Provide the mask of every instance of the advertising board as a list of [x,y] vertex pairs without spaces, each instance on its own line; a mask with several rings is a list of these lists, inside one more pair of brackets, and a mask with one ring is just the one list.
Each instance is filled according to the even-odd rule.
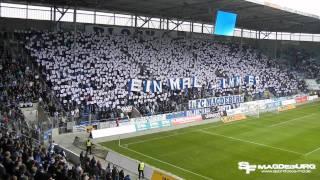
[[150,117],[143,117],[139,118],[135,118],[134,121],[135,126],[137,131],[141,131],[150,129],[150,125],[148,119]]
[[296,106],[291,104],[289,105],[287,105],[279,107],[278,110],[279,112],[284,111],[290,110],[296,108]]
[[166,119],[166,115],[162,114],[163,115],[159,115],[144,117],[132,119],[133,120],[137,131],[141,131],[145,130],[158,128],[167,127],[171,126],[171,121],[170,119]]
[[281,101],[272,101],[274,102],[269,102],[265,104],[265,107],[263,111],[265,112],[274,111],[278,109],[281,105],[282,104]]
[[124,134],[129,133],[136,132],[136,127],[133,125],[125,125],[127,126],[123,126],[108,128],[104,129],[94,130],[92,132],[92,137],[95,138],[106,137],[116,135]]
[[75,125],[77,126],[73,126],[73,130],[71,131],[76,132],[82,132],[86,131],[86,126],[84,125]]
[[297,104],[296,103],[295,99],[288,99],[290,100],[286,100],[282,101],[282,105],[284,106],[293,104]]
[[231,109],[226,111],[228,116],[231,116],[237,114],[242,114],[243,113],[242,108],[237,108],[235,109]]
[[221,119],[224,123],[228,123],[241,120],[246,119],[246,116],[243,114],[234,114],[236,115],[227,116],[223,116]]
[[171,121],[165,118],[167,117],[164,115],[156,115],[151,117],[150,116],[149,121],[150,127],[151,129],[156,128],[168,127],[171,126]]
[[314,100],[318,98],[318,95],[314,95],[312,96],[308,96],[308,101],[310,101]]
[[196,116],[193,116],[189,117],[179,118],[171,120],[172,125],[176,125],[185,124],[197,121],[201,121],[202,120],[202,116],[200,115]]
[[216,112],[212,112],[214,113],[210,113],[202,115],[202,118],[203,120],[212,119],[220,118],[221,117],[220,113]]
[[300,103],[307,102],[308,98],[308,96],[300,96],[295,98],[296,103]]
[[154,170],[152,175],[151,180],[177,180],[177,179],[171,176],[159,171],[155,170]]
[[198,109],[190,110],[186,111],[186,115],[187,117],[191,116],[195,116],[209,113],[211,112],[210,108],[204,108],[202,109]]
[[166,119],[170,119],[168,120],[177,118],[186,117],[187,116],[187,112],[186,111],[183,111],[179,112],[175,112],[166,114]]

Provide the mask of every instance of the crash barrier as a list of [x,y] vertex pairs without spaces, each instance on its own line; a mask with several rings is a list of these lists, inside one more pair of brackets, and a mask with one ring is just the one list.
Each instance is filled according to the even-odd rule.
[[239,105],[231,105],[238,108],[226,110],[218,111],[213,111],[209,108],[205,108],[196,110],[191,110],[157,115],[153,116],[149,116],[129,119],[119,121],[119,126],[115,127],[100,129],[96,129],[92,130],[92,138],[98,138],[112,136],[143,131],[155,129],[159,129],[167,127],[173,127],[178,126],[183,124],[187,124],[191,123],[198,122],[209,119],[221,119],[222,122],[226,123],[245,119],[249,116],[259,116],[260,113],[269,112],[273,111],[278,112],[289,110],[295,108],[295,104],[299,104],[314,100],[318,98],[318,96],[308,96],[303,94],[294,96],[269,99],[261,100],[242,103]]

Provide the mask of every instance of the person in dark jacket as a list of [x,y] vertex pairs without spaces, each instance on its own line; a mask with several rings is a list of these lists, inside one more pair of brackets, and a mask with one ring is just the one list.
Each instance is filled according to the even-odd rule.
[[124,180],[124,176],[125,178],[124,173],[123,169],[122,168],[119,173],[119,180]]
[[131,180],[130,176],[128,175],[126,175],[124,179],[125,180]]
[[119,173],[117,168],[115,167],[117,166],[113,166],[112,173],[112,179],[115,180],[119,180]]

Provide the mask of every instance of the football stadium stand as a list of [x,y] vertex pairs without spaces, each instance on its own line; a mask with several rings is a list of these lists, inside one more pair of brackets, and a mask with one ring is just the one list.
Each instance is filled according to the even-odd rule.
[[[195,16],[191,18],[200,22],[193,22],[185,16],[180,16],[181,11],[176,10],[182,6],[185,14],[197,14],[208,6],[208,2],[190,4],[186,2],[170,8],[157,0],[153,1],[167,11],[166,17],[161,10],[154,8],[154,12],[141,10],[141,2],[134,5],[128,0],[124,0],[123,4],[132,4],[124,7],[116,1],[109,6],[104,3],[101,9],[95,4],[83,0],[77,3],[60,0],[48,3],[42,1],[32,0],[26,4],[14,5],[15,0],[7,3],[0,1],[0,112],[0,179],[71,179],[86,179],[129,180],[138,176],[135,170],[136,161],[121,155],[124,161],[131,163],[132,167],[123,167],[122,163],[110,165],[109,160],[116,161],[120,156],[108,148],[109,154],[105,155],[105,150],[98,144],[94,144],[94,156],[84,152],[85,141],[89,138],[94,142],[103,142],[95,139],[109,137],[111,141],[118,138],[121,148],[120,135],[130,134],[126,137],[141,135],[148,130],[153,133],[162,128],[188,127],[187,123],[208,119],[213,119],[228,123],[244,119],[248,116],[260,117],[260,110],[280,112],[296,108],[296,104],[301,104],[317,99],[320,89],[320,71],[319,54],[299,47],[300,40],[313,41],[320,41],[320,35],[309,34],[312,40],[306,40],[301,32],[310,33],[318,33],[318,21],[309,15],[280,10],[246,1],[235,1],[232,8],[242,3],[243,7],[229,9],[241,15],[233,37],[218,37],[212,38],[215,26],[205,23],[212,22],[212,13],[229,5],[217,1],[215,8],[209,8],[210,16]],[[34,18],[33,10],[44,15],[50,11],[50,19]],[[257,16],[251,17],[253,12],[245,9],[261,10],[267,17]],[[146,178],[151,178],[152,174],[161,171],[146,164],[147,170],[152,169]],[[15,25],[22,21],[33,22],[24,27],[19,27],[15,30]],[[99,22],[111,14],[113,24]],[[64,146],[54,143],[53,136],[59,137],[59,144],[66,138]],[[271,50],[256,44],[267,39],[271,42],[264,42]],[[21,13],[12,13],[12,10],[29,12],[22,17]],[[301,24],[300,29],[290,24],[296,18],[296,24]],[[112,14],[99,12],[106,9],[112,10]],[[127,25],[122,19],[129,18],[131,25]],[[118,9],[131,15],[119,15]],[[151,27],[157,20],[159,28]],[[46,26],[49,21],[50,28],[38,28]],[[277,28],[280,22],[284,24],[282,28]],[[158,20],[148,16],[162,17]],[[246,37],[256,41],[245,41]],[[295,47],[286,48],[289,43]],[[98,157],[99,150],[104,152]],[[89,15],[94,20],[89,22]],[[260,21],[266,22],[262,27]],[[287,33],[279,30],[292,31]],[[176,35],[169,34],[176,31]],[[276,46],[281,46],[279,51]],[[172,2],[167,3],[173,6]]]
[[[41,73],[67,111],[73,111],[77,108],[82,110],[88,108],[93,112],[110,112],[123,106],[135,106],[145,115],[149,115],[173,111],[183,110],[179,105],[191,99],[198,99],[215,96],[239,94],[239,88],[225,88],[213,86],[221,77],[230,78],[236,74],[242,76],[251,75],[260,77],[258,85],[252,87],[246,86],[240,88],[243,93],[256,99],[262,98],[264,92],[267,90],[279,97],[298,93],[299,81],[288,69],[280,69],[275,60],[266,56],[255,49],[248,47],[242,47],[232,44],[225,44],[213,41],[162,38],[163,39],[147,39],[147,37],[117,36],[88,33],[78,33],[77,48],[73,48],[73,34],[64,32],[53,32],[49,33],[35,32],[28,32],[26,47],[41,69]],[[140,93],[128,92],[128,79],[153,79],[159,81],[165,81],[172,77],[197,77],[202,88],[187,90],[181,93],[167,89],[157,93]],[[77,52],[76,57],[71,56],[73,51]]]

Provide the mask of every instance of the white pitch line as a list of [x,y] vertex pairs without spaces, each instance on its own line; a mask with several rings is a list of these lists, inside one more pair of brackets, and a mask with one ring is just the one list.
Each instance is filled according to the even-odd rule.
[[189,131],[181,133],[176,133],[169,135],[157,137],[144,140],[136,141],[130,143],[122,144],[125,146],[134,144],[138,144],[146,142],[154,141],[156,140],[165,139],[171,137],[185,134],[190,133],[196,131],[194,130],[190,131]]
[[[159,137],[152,138],[144,140],[136,141],[130,143],[126,143],[122,145],[124,146],[136,144],[158,140],[165,139],[167,138],[176,136],[186,134],[193,132],[195,132],[201,130],[205,130],[219,127],[232,125],[237,124],[243,122],[251,121],[253,120],[257,120],[255,119],[248,119],[250,120],[240,121],[236,121],[228,123],[218,124],[220,125],[211,126],[199,129],[191,130],[186,132],[178,133],[173,134]],[[220,122],[222,121],[218,121],[216,122],[212,122],[215,123]]]
[[[221,124],[213,126],[211,126],[204,128],[192,130],[186,132],[178,133],[173,134],[159,137],[152,138],[144,140],[132,142],[130,143],[123,144],[123,146],[125,146],[147,142],[163,139],[180,135],[186,134],[197,131],[201,130],[205,130],[219,127],[224,126],[233,125],[238,123],[245,122],[253,120],[256,120],[256,118],[252,118],[254,119],[251,119],[243,121],[236,121],[228,123]],[[296,120],[309,116],[316,114],[317,113],[314,113],[312,114],[297,118],[282,122],[274,124],[273,124],[267,127],[273,127],[278,125],[283,124],[287,122]],[[269,114],[265,115],[268,116]],[[212,122],[215,123],[217,122]],[[270,115],[272,115],[271,113]],[[219,120],[218,122],[220,122]]]
[[[252,119],[247,119],[239,121],[235,121],[227,123],[220,124],[215,126],[212,126],[204,128],[198,129],[199,130],[205,130],[214,128],[224,126],[232,125],[244,122],[252,121],[260,119],[261,118],[250,118]],[[265,114],[264,117],[271,116],[274,114]],[[217,122],[221,122],[223,121],[219,121]]]
[[183,168],[172,164],[158,159],[147,155],[131,149],[126,147],[124,147],[120,145],[120,147],[129,150],[127,151],[131,151],[135,153],[148,158],[159,162],[173,167],[181,170],[185,172],[187,172],[202,178],[208,180],[213,180],[213,179],[202,175],[189,170]]
[[319,150],[320,150],[320,146],[319,148],[317,148],[311,151],[304,154],[306,156],[307,156]]
[[317,113],[314,113],[300,117],[292,119],[285,121],[280,122],[275,124],[273,124],[267,127],[272,127],[284,124],[290,122],[298,120],[303,119],[307,117],[309,117],[314,115]]
[[[199,129],[191,130],[186,132],[178,133],[173,134],[159,137],[152,138],[144,140],[132,142],[130,143],[123,144],[123,146],[135,144],[139,144],[141,143],[148,142],[156,140],[164,139],[175,136],[191,133],[191,132],[195,132],[200,130],[204,130],[220,127],[222,126],[226,126],[236,124],[244,121],[234,121],[234,122],[219,124],[220,125],[211,126]],[[251,119],[249,120],[244,120],[246,121],[257,120],[255,119]],[[220,122],[222,121],[218,121],[216,122],[211,122],[214,123]]]
[[202,130],[198,130],[201,132],[211,135],[218,136],[234,140],[242,142],[244,142],[256,145],[265,147],[269,148],[283,151],[292,153],[300,155],[304,155],[301,153],[289,150],[276,147],[264,144],[254,142],[242,139],[235,138],[233,137],[227,136],[220,134],[210,132]]
[[[257,119],[250,119],[248,120],[238,121],[228,122],[230,123],[225,123],[214,126],[212,126],[204,128],[198,129],[199,130],[203,130],[215,128],[223,126],[233,125],[238,123],[250,121],[255,120]],[[219,121],[217,122],[221,122],[223,121]]]
[[[235,121],[233,122],[228,123],[224,124],[221,124],[213,126],[211,126],[204,128],[192,130],[185,132],[180,133],[176,133],[169,135],[157,137],[144,140],[136,141],[130,143],[126,143],[122,145],[124,146],[136,144],[158,140],[165,139],[167,138],[176,136],[181,135],[187,134],[192,132],[196,132],[196,131],[209,129],[223,126],[232,125],[240,122],[242,121]],[[221,121],[216,121],[219,122]],[[212,122],[215,123],[217,122]],[[247,121],[249,121],[248,119]]]

